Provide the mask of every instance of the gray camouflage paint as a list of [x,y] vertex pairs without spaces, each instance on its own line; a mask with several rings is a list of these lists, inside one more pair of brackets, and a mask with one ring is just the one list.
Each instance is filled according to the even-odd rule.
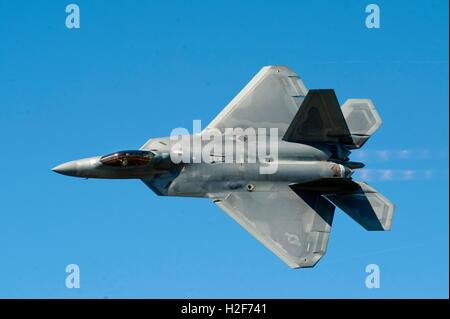
[[[180,196],[203,197],[211,199],[238,223],[292,268],[313,267],[325,253],[336,205],[368,230],[390,230],[395,205],[364,182],[354,182],[351,178],[351,168],[361,168],[363,164],[349,161],[350,150],[363,145],[381,124],[381,119],[371,101],[366,99],[348,100],[341,109],[332,90],[307,90],[301,79],[286,66],[269,66],[263,68],[205,129],[201,135],[217,128],[223,135],[226,128],[277,128],[279,133],[277,167],[275,174],[260,174],[260,166],[269,164],[263,162],[226,163],[219,161],[211,163],[186,163],[174,164],[169,157],[174,142],[168,137],[151,139],[140,148],[144,151],[151,151],[157,155],[148,165],[133,167],[110,167],[102,164],[99,156],[66,163],[55,167],[53,171],[66,175],[89,178],[139,178],[156,193],[163,196]],[[212,154],[215,158],[222,154]],[[189,159],[195,156],[190,152]]]

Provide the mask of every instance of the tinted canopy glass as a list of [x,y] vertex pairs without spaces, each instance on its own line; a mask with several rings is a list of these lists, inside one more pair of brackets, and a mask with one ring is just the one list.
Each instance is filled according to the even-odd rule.
[[138,151],[132,150],[134,151],[121,151],[106,155],[100,158],[100,162],[105,165],[112,166],[124,167],[135,166],[141,166],[149,164],[154,157],[154,153],[147,151]]

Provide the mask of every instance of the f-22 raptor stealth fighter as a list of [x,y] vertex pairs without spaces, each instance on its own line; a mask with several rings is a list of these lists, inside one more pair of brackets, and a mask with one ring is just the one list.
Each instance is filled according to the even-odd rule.
[[[367,230],[374,231],[390,230],[395,206],[386,198],[366,183],[352,180],[353,170],[364,167],[363,163],[349,161],[351,150],[360,148],[379,127],[381,120],[372,102],[367,99],[349,99],[341,107],[332,89],[307,90],[302,80],[288,68],[283,66],[268,66],[263,68],[205,129],[198,133],[187,135],[187,143],[181,143],[171,137],[149,139],[139,150],[124,151],[68,162],[53,168],[56,173],[86,178],[140,179],[159,196],[177,196],[205,197],[210,199],[270,250],[292,268],[313,267],[325,253],[336,205]],[[270,136],[270,142],[258,148],[257,160],[236,159],[237,147],[227,148],[227,143],[244,142],[244,155],[248,155],[260,139],[270,131],[278,134]],[[211,138],[204,138],[212,134],[217,138],[211,147],[205,148]],[[198,151],[191,145],[197,144],[202,150]],[[276,152],[266,152],[273,147]],[[249,137],[253,129],[255,136]]]

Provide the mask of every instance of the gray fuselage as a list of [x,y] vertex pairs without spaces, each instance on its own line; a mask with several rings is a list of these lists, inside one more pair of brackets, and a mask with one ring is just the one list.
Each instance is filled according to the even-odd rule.
[[[139,151],[150,152],[155,155],[148,164],[136,166],[129,165],[109,166],[102,162],[103,157],[98,156],[79,160],[66,163],[54,168],[54,171],[67,175],[89,178],[125,179],[132,178],[140,179],[159,195],[176,196],[207,197],[209,193],[214,193],[230,191],[251,191],[270,190],[273,184],[280,182],[286,184],[301,183],[330,178],[344,178],[350,176],[349,169],[330,160],[332,155],[327,146],[316,146],[282,141],[278,141],[276,154],[270,153],[269,144],[263,155],[259,155],[253,161],[248,158],[248,145],[245,146],[244,158],[239,161],[234,158],[232,163],[226,162],[223,153],[214,153],[217,147],[207,155],[212,158],[199,161],[199,153],[192,151],[192,147],[181,149],[179,154],[183,155],[184,160],[178,164],[174,162],[173,157],[177,147],[176,143],[168,137],[150,139]],[[269,166],[273,166],[269,173],[260,173]],[[200,141],[202,149],[207,145],[207,141]],[[193,138],[191,134],[189,145],[193,145]]]

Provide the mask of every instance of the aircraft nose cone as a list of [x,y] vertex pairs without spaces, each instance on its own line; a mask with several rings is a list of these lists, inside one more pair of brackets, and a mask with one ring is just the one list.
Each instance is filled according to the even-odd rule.
[[99,173],[98,169],[100,165],[99,160],[99,156],[81,159],[64,163],[60,165],[53,168],[52,171],[64,175],[87,178],[94,177],[99,177]]
[[77,176],[77,164],[74,162],[67,162],[52,168],[52,171],[64,175],[73,176]]

